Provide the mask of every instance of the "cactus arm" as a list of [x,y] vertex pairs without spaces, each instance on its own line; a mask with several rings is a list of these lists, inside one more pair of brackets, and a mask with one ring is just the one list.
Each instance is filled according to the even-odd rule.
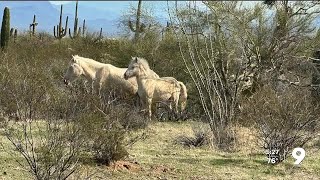
[[84,37],[86,28],[85,22],[86,22],[84,18],[83,23],[82,34]]
[[62,31],[62,15],[63,9],[63,5],[61,5],[60,15],[59,22],[59,27],[58,25],[59,29],[59,37]]
[[77,17],[74,25],[74,36],[77,37],[78,35],[78,19]]
[[58,24],[56,28],[57,32],[57,37],[58,39],[60,35],[59,26]]
[[99,38],[102,39],[102,28],[100,29]]
[[32,29],[32,35],[36,34],[35,33],[35,29],[37,24],[36,23],[36,15],[34,15],[32,26],[33,26]]
[[11,28],[10,31],[10,36],[12,36],[14,31],[14,28]]
[[140,27],[139,25],[139,31],[140,33],[145,31],[145,29],[146,25],[144,23],[141,23]]
[[128,23],[129,27],[132,32],[136,32],[136,31],[133,26],[133,24],[131,20],[129,20]]
[[81,27],[79,27],[78,32],[79,37],[80,36],[82,31]]
[[53,27],[54,37],[57,38],[56,33],[56,29],[55,31],[56,27],[55,26]]
[[17,38],[17,32],[18,34],[17,29],[15,29],[14,32],[14,44],[16,42]]
[[75,17],[74,26],[74,36],[77,36],[78,32],[77,33],[78,27],[78,1],[76,1]]
[[68,22],[68,16],[67,16],[64,30],[62,33],[62,37],[61,38],[65,36],[67,34]]
[[73,36],[71,34],[71,29],[69,27],[69,36],[72,40],[73,38]]
[[137,13],[136,26],[136,32],[139,28],[137,27],[140,27],[140,22],[141,12],[141,8],[142,0],[139,0],[138,5]]

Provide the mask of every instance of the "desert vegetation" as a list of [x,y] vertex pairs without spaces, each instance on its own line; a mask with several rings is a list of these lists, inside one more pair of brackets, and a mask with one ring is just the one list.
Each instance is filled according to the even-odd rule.
[[[320,176],[319,131],[319,88],[320,32],[315,20],[320,14],[319,2],[283,1],[264,1],[249,7],[235,1],[219,2],[210,1],[167,4],[169,17],[167,25],[161,25],[143,11],[144,1],[139,0],[137,7],[132,15],[125,15],[118,21],[126,32],[123,36],[113,39],[102,36],[102,32],[88,32],[85,21],[80,28],[78,24],[78,1],[76,5],[73,32],[68,27],[68,17],[62,17],[63,8],[62,4],[58,23],[51,32],[38,32],[35,28],[41,26],[34,17],[27,33],[10,27],[10,8],[4,9],[1,31],[0,74],[0,177],[4,179],[205,179],[262,179],[279,178],[283,179],[302,178],[314,179]],[[163,102],[158,105],[151,121],[141,113],[135,97],[125,98],[118,94],[118,89],[103,88],[100,97],[92,92],[85,78],[79,78],[69,86],[64,85],[63,78],[73,54],[121,67],[127,67],[133,57],[143,57],[148,61],[150,68],[161,77],[173,77],[185,84],[188,90],[187,109],[178,113],[171,111]],[[291,153],[296,146],[304,148],[307,155],[301,165],[295,166]],[[280,151],[276,163],[269,163],[265,151],[276,150]]]

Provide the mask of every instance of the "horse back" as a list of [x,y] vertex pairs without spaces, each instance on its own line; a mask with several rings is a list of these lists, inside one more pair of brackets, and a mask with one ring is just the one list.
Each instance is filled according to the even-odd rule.
[[148,96],[153,98],[156,100],[166,100],[173,96],[172,95],[172,94],[181,92],[180,91],[179,85],[177,82],[163,79],[160,79],[148,78],[145,80],[144,87],[140,88],[141,90],[146,92]]

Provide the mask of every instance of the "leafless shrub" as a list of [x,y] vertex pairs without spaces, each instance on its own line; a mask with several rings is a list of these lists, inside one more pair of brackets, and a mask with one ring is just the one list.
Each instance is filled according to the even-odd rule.
[[[1,108],[3,111],[2,116],[6,121],[6,125],[4,134],[11,143],[17,153],[7,150],[15,156],[22,156],[25,162],[18,162],[23,168],[27,168],[32,175],[37,179],[66,179],[74,172],[78,165],[78,156],[80,152],[80,148],[82,143],[77,127],[65,116],[59,118],[57,111],[58,104],[62,110],[65,104],[59,104],[61,96],[58,89],[54,89],[52,81],[48,81],[49,77],[43,70],[43,66],[37,67],[29,65],[35,63],[35,59],[31,58],[27,59],[19,59],[22,63],[16,63],[16,57],[5,56],[3,63],[0,67],[2,71],[1,75],[1,91],[0,96]],[[65,111],[72,111],[72,108]]]
[[176,24],[180,27],[176,34],[178,41],[181,55],[188,73],[189,73],[197,91],[203,111],[204,117],[209,124],[213,135],[214,144],[221,149],[228,149],[232,148],[235,137],[229,132],[229,127],[235,119],[236,111],[238,100],[239,82],[230,80],[233,74],[236,80],[242,70],[241,68],[233,70],[230,68],[235,60],[233,51],[234,45],[234,39],[228,35],[228,30],[223,30],[218,22],[213,22],[213,19],[217,19],[221,18],[221,14],[215,12],[212,14],[208,11],[201,11],[195,3],[190,3],[187,8],[183,9],[176,8],[174,20],[172,17],[172,23]]
[[311,104],[310,99],[306,92],[300,89],[291,88],[285,93],[278,93],[269,86],[266,86],[260,90],[243,105],[242,117],[253,124],[258,129],[259,135],[263,148],[267,150],[278,150],[279,152],[278,162],[282,161],[286,158],[293,148],[298,147],[302,147],[309,141],[315,137],[316,130],[318,126],[319,117],[319,113],[317,113],[317,107],[315,107]]
[[[71,124],[59,121],[60,122],[29,122],[25,121],[21,123],[15,123],[11,126],[8,126],[5,134],[8,139],[14,146],[16,151],[21,155],[27,163],[29,171],[36,179],[67,179],[76,169],[78,165],[79,148],[81,147],[81,140],[78,132],[70,129],[74,128]],[[25,167],[24,163],[17,161],[21,166]]]
[[127,156],[129,154],[126,150],[127,140],[130,141],[129,145],[132,145],[136,140],[137,136],[129,138],[126,138],[128,133],[134,129],[144,128],[147,124],[144,118],[136,111],[132,109],[133,100],[123,98],[118,92],[112,90],[103,92],[100,97],[90,93],[75,94],[79,99],[79,106],[83,106],[82,112],[79,112],[75,122],[82,132],[82,138],[85,140],[84,149],[90,153],[95,161],[100,164],[109,165],[111,162],[119,160]]
[[[78,157],[82,141],[80,134],[75,126],[69,121],[65,119],[61,120],[55,120],[55,118],[51,116],[50,109],[46,111],[50,113],[41,112],[41,116],[46,118],[43,120],[36,119],[40,107],[33,108],[31,103],[26,102],[16,101],[18,108],[18,113],[19,121],[9,121],[6,126],[5,135],[15,148],[18,153],[24,157],[24,159],[27,163],[29,171],[33,174],[36,179],[65,179],[73,173],[77,167],[78,163]],[[36,99],[42,99],[42,94],[34,93],[33,97]],[[25,167],[25,163],[19,162],[22,167]],[[44,110],[43,104],[40,110]],[[24,92],[16,92],[20,94]]]

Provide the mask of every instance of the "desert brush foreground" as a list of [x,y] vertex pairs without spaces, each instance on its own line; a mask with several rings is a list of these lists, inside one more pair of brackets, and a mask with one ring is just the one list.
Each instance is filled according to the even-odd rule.
[[[88,178],[93,179],[317,179],[320,175],[320,153],[316,150],[319,140],[317,139],[305,147],[306,153],[306,157],[302,163],[298,166],[293,165],[294,160],[290,158],[277,165],[272,165],[267,163],[267,159],[263,152],[258,153],[260,148],[252,142],[254,136],[248,128],[238,127],[239,138],[235,152],[224,152],[213,149],[210,145],[198,148],[188,148],[174,142],[179,135],[188,135],[192,136],[192,127],[198,126],[207,126],[201,122],[187,121],[183,122],[154,122],[145,129],[134,132],[138,134],[144,133],[143,137],[127,149],[130,155],[124,159],[113,163],[109,166],[102,165],[98,166],[91,160],[85,157],[81,160],[79,168],[76,171],[69,179],[84,179]],[[8,142],[4,136],[1,136],[1,141],[3,145],[0,151],[0,178],[8,180],[13,179],[33,179],[26,169],[21,168],[16,161],[23,161],[22,156],[13,157],[8,154],[8,149],[12,149],[12,145]]]

